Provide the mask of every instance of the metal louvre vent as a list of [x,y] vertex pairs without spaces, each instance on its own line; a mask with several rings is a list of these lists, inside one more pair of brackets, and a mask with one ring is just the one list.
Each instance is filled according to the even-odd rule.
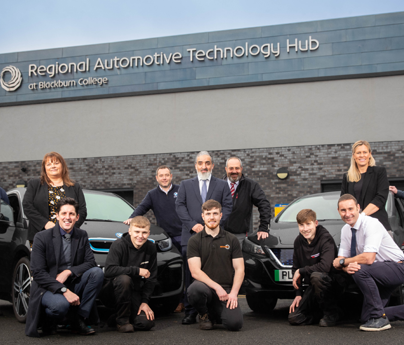
[[282,265],[288,265],[292,266],[293,264],[293,249],[286,249],[276,248],[272,248],[270,249],[273,253],[278,259]]
[[90,248],[95,252],[102,253],[108,253],[111,245],[116,239],[106,238],[90,238],[89,240],[90,244]]

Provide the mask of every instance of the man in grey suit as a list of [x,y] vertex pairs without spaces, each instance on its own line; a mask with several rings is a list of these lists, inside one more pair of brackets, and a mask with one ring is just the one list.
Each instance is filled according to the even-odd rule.
[[[194,234],[200,232],[204,229],[204,222],[202,218],[202,204],[206,201],[212,199],[218,201],[222,206],[222,210],[223,216],[220,224],[222,225],[232,211],[232,199],[229,187],[226,181],[213,177],[212,172],[214,166],[212,156],[206,151],[200,151],[195,158],[195,168],[197,172],[197,177],[190,179],[181,182],[176,203],[176,211],[182,223],[182,233],[181,237],[182,253],[184,259],[185,269],[185,285],[186,289],[191,283],[192,278],[187,263],[187,244],[190,237]],[[185,292],[185,317],[182,321],[183,324],[192,324],[196,322],[196,317],[197,313],[188,302]]]

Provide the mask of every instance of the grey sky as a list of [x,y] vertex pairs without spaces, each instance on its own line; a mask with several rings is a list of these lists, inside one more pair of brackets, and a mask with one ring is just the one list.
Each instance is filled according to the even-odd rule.
[[241,28],[299,22],[374,14],[404,11],[404,0],[399,0],[288,0],[279,1],[263,0],[212,0],[146,1],[122,0],[118,1],[94,0],[71,0],[67,1],[51,0],[3,0],[2,5],[2,14],[0,22],[0,53],[23,51],[121,41],[137,39]]

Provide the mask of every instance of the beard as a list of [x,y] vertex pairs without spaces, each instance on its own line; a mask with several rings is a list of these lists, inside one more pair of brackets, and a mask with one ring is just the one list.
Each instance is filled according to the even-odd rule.
[[216,225],[212,225],[205,223],[205,226],[210,229],[213,230],[215,230],[219,225],[219,223],[216,223]]
[[234,183],[240,180],[241,176],[241,174],[237,174],[233,175],[229,174],[227,175],[230,181]]
[[199,179],[205,180],[209,179],[210,175],[211,177],[211,173],[210,171],[203,173],[198,171],[197,174]]

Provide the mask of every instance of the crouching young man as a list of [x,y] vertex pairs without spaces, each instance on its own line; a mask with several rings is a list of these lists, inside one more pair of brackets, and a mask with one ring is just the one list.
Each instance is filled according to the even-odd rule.
[[[316,213],[310,209],[303,209],[298,213],[296,217],[300,234],[296,238],[294,244],[293,266],[292,270],[293,276],[293,285],[296,290],[296,297],[290,307],[288,321],[293,325],[312,324],[319,321],[319,326],[335,326],[341,317],[341,312],[337,306],[337,299],[341,292],[341,287],[339,283],[343,283],[344,277],[339,275],[337,271],[333,268],[333,261],[337,254],[337,248],[333,238],[330,234],[323,226],[319,225],[316,219]],[[303,282],[309,286],[303,293],[302,284]]]
[[105,279],[104,286],[101,294],[101,298],[105,305],[115,307],[116,313],[109,320],[108,324],[110,325],[116,322],[117,330],[122,333],[130,333],[136,330],[149,330],[155,325],[154,320],[154,314],[149,305],[149,301],[155,287],[157,274],[157,251],[154,243],[148,240],[150,233],[150,223],[148,219],[142,216],[137,216],[130,221],[130,225],[128,233],[123,234],[121,238],[117,240],[112,244],[106,260]]
[[196,309],[199,314],[200,329],[205,330],[213,329],[213,323],[222,323],[228,330],[235,331],[240,330],[243,324],[243,317],[238,302],[238,293],[244,278],[244,261],[238,239],[232,234],[219,227],[222,216],[222,208],[220,203],[214,200],[208,200],[202,206],[202,217],[205,224],[204,229],[190,238],[188,244],[188,263],[192,276],[195,280],[187,290],[189,303]]

